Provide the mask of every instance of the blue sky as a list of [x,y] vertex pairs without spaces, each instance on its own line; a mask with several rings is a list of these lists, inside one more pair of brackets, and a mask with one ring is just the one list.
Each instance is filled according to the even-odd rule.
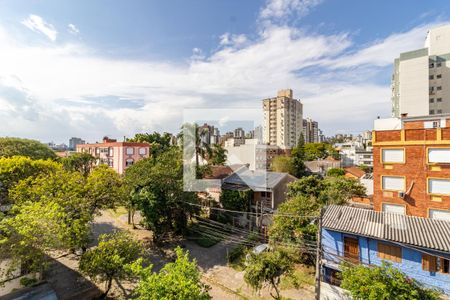
[[278,89],[290,87],[303,102],[305,115],[319,121],[319,126],[329,135],[339,132],[357,133],[371,128],[373,119],[390,114],[389,85],[393,59],[401,52],[423,47],[426,30],[449,21],[450,1],[269,0],[265,1],[247,0],[211,1],[207,0],[125,1],[44,1],[0,0],[0,112],[5,125],[0,127],[0,135],[28,137],[48,141],[66,142],[71,136],[79,136],[90,141],[98,140],[105,134],[117,137],[129,136],[139,131],[165,130],[176,132],[181,124],[184,108],[255,108],[255,119],[260,117],[260,99],[274,95]]

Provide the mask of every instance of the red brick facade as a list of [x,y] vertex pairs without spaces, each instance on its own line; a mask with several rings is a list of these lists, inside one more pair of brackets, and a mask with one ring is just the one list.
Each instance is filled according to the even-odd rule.
[[[450,210],[450,196],[434,195],[429,195],[427,183],[429,178],[441,178],[450,179],[450,164],[429,164],[427,160],[427,152],[429,147],[438,148],[450,148],[450,127],[442,128],[424,129],[424,121],[419,121],[409,122],[404,121],[402,130],[375,131],[373,135],[374,177],[374,188],[373,203],[375,211],[381,211],[383,203],[396,204],[400,204],[406,206],[406,214],[411,215],[425,217],[429,217],[429,209]],[[382,191],[382,175],[387,176],[401,176],[405,177],[405,190],[406,194],[402,199],[397,191]],[[404,163],[383,163],[381,157],[382,149],[393,149],[404,149]]]

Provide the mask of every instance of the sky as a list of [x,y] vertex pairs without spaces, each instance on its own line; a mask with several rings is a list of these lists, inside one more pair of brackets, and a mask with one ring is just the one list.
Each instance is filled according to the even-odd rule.
[[422,48],[428,29],[450,22],[450,1],[428,1],[292,0],[170,0],[127,1],[87,0],[68,1],[52,0],[0,0],[0,136],[14,136],[61,143],[76,135],[93,143],[106,135],[120,139],[141,132],[161,131],[178,132],[186,110],[199,109],[201,120],[210,120],[207,109],[224,109],[223,120],[234,117],[225,113],[244,111],[244,122],[261,118],[262,99],[275,96],[278,89],[291,88],[304,105],[304,116],[316,120],[327,136],[337,133],[358,133],[372,128],[374,118],[390,116],[390,82],[393,60],[402,52]]

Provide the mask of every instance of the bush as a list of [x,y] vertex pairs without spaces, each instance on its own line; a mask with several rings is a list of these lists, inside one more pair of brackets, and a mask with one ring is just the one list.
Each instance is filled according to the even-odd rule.
[[345,174],[345,170],[341,168],[329,168],[327,172],[327,176],[332,177],[337,177],[344,176]]
[[36,278],[32,277],[33,278],[26,277],[22,277],[20,280],[20,284],[25,287],[27,287],[35,285],[38,281]]

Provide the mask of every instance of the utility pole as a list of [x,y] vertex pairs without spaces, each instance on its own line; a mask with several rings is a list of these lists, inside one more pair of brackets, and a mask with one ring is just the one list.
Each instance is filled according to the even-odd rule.
[[321,274],[321,256],[322,250],[321,252],[321,247],[322,233],[321,235],[322,227],[322,219],[324,208],[321,208],[320,213],[318,220],[318,229],[317,240],[316,259],[316,263],[315,284],[315,298],[316,300],[320,300],[320,296]]

